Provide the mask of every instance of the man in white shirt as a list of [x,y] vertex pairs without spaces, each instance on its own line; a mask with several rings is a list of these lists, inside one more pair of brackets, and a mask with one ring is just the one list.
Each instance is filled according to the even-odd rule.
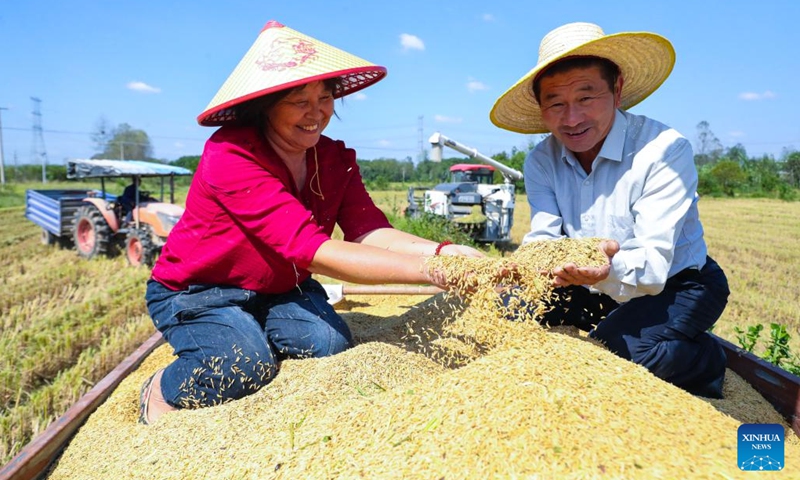
[[551,311],[539,319],[544,323],[574,325],[584,329],[618,355],[642,365],[661,378],[698,395],[721,398],[726,359],[721,346],[707,332],[724,311],[729,293],[726,275],[708,255],[697,208],[697,176],[690,142],[675,130],[652,119],[626,112],[660,86],[672,70],[676,54],[668,40],[655,34],[642,32],[605,35],[597,25],[575,22],[552,31],[541,41],[538,64],[497,101],[489,117],[499,127],[523,133],[553,133],[528,154],[524,167],[525,184],[531,209],[531,229],[523,242],[543,239],[601,237],[609,240],[600,243],[610,262],[602,268],[579,267],[569,263],[551,272],[559,295]]

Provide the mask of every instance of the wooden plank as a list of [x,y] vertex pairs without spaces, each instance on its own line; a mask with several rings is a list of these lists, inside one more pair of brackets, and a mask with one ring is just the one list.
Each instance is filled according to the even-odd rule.
[[106,400],[120,382],[141,363],[144,358],[163,342],[161,334],[156,332],[138,348],[84,395],[57,420],[48,426],[47,429],[29,443],[7,464],[0,471],[0,480],[33,480],[41,477],[85,420],[96,408]]
[[433,295],[445,291],[440,288],[434,286],[410,285],[343,285],[343,294],[345,295]]
[[780,414],[784,416],[796,434],[800,437],[800,378],[750,353],[719,337],[715,337],[721,344],[727,356],[727,366],[754,387]]

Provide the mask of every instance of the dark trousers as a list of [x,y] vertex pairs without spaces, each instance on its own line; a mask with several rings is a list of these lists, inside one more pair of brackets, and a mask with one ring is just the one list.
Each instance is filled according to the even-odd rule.
[[619,304],[605,294],[592,294],[584,287],[569,287],[557,289],[558,294],[551,310],[539,320],[549,325],[573,325],[590,332],[590,337],[600,340],[614,353],[645,367],[657,376],[696,395],[721,399],[726,362],[726,356],[720,344],[707,333],[724,311],[730,291],[725,273],[710,256],[702,270],[683,270],[668,280],[663,291],[657,295],[649,295],[635,298],[623,304]]
[[278,362],[285,358],[328,357],[352,347],[352,337],[348,326],[327,302],[325,290],[316,280],[308,279],[298,287],[279,295],[263,295],[236,287],[217,285],[194,285],[183,291],[172,291],[152,279],[147,284],[146,301],[154,324],[174,350],[178,358],[165,368],[161,381],[161,389],[167,403],[178,408],[195,408],[216,405],[251,394],[269,383],[277,373]]

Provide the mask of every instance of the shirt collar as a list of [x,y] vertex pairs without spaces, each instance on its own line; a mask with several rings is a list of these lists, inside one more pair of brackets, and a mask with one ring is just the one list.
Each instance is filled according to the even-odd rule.
[[[621,110],[617,109],[612,127],[608,134],[597,157],[615,161],[621,161],[624,148],[625,137],[627,132],[628,122],[627,118]],[[576,162],[574,154],[567,149],[562,143],[561,146],[561,159],[568,162],[571,160]]]

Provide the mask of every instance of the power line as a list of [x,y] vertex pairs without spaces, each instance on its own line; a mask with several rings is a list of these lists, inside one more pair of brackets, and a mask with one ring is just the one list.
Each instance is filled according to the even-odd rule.
[[[83,132],[73,131],[59,130],[41,129],[45,133],[59,134],[76,135],[92,135],[94,132]],[[199,138],[178,137],[168,136],[152,136],[148,135],[148,138],[159,139],[185,140],[196,141],[204,141],[208,138],[197,139]],[[29,130],[27,128],[15,127],[6,127],[6,130],[21,131]]]

